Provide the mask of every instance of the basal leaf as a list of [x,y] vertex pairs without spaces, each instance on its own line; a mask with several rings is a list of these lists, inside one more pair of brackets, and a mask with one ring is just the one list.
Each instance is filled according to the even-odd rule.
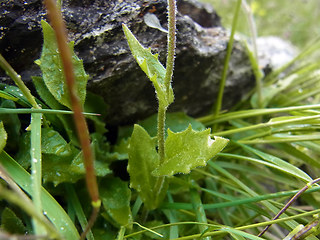
[[165,143],[165,159],[164,163],[154,170],[153,173],[156,176],[171,176],[177,173],[189,173],[193,169],[200,166],[205,166],[208,161],[224,148],[227,144],[229,140],[219,137],[215,137],[215,140],[211,139],[210,134],[210,128],[199,132],[192,129],[191,124],[185,131],[176,133],[175,133],[168,129],[168,136]]
[[[75,173],[80,174],[84,176],[85,172],[86,172],[83,159],[83,155],[81,151],[73,160],[70,166],[70,170]],[[96,176],[102,177],[112,172],[109,168],[109,164],[104,162],[99,161],[95,161],[94,166],[95,168],[95,172]]]
[[42,131],[42,139],[41,143],[42,149],[42,153],[50,154],[54,154],[59,156],[63,156],[70,155],[72,151],[71,150],[70,146],[58,132],[50,128],[43,128]]
[[[50,128],[42,128],[41,147],[42,145],[41,150],[43,154],[47,154],[54,155],[61,157],[69,156],[73,154],[73,151],[70,146],[58,132]],[[27,132],[22,135],[20,142],[20,146],[19,151],[16,157],[16,159],[22,166],[26,168],[30,165],[31,159],[29,152],[30,150],[30,132]]]
[[[41,22],[42,26],[44,40],[41,58],[35,62],[40,66],[42,72],[42,76],[45,83],[47,87],[50,92],[59,103],[71,109],[70,101],[65,80],[63,69],[63,65],[60,56],[54,32],[50,25],[47,22],[43,21]],[[86,96],[86,87],[88,76],[85,72],[83,66],[83,62],[74,54],[73,47],[73,41],[69,45],[72,52],[72,59],[74,67],[75,76],[77,85],[78,95],[83,106]]]
[[[47,114],[46,117],[54,126],[58,128],[61,132],[66,131],[70,140],[75,144],[77,145],[78,141],[78,140],[75,134],[74,122],[73,121],[72,116],[61,114],[54,115],[50,114]],[[66,108],[61,104],[60,104],[50,92],[45,84],[45,83],[42,77],[32,77],[32,80],[39,95],[46,105],[53,109],[59,109],[63,110]],[[63,125],[63,127],[60,126]]]
[[131,196],[131,192],[129,188],[127,183],[117,178],[111,177],[113,178],[108,178],[104,179],[103,187],[99,189],[101,194],[100,194],[103,206],[103,207],[110,218],[119,225],[129,227],[131,226],[133,221],[132,216],[130,205]]
[[73,183],[77,181],[82,178],[85,175],[74,171],[73,170],[70,165],[75,157],[79,154],[79,150],[75,149],[73,149],[73,151],[71,155],[67,156],[60,156],[52,154],[43,154],[42,157],[43,164],[42,165],[43,181],[44,183],[51,182],[56,186],[57,185],[64,182],[68,182]]
[[17,234],[24,234],[27,232],[27,228],[24,225],[21,219],[17,217],[15,213],[10,209],[6,207],[2,212],[1,219],[1,227],[3,230],[12,234],[12,233]]
[[3,123],[1,120],[0,125],[0,152],[2,151],[6,144],[7,138],[7,134],[4,128]]
[[147,49],[142,46],[125,24],[123,24],[123,30],[125,34],[131,51],[133,55],[140,67],[146,74],[153,84],[156,90],[158,101],[159,99],[159,104],[165,107],[169,106],[173,101],[174,97],[172,88],[170,85],[169,93],[166,92],[166,88],[164,84],[164,80],[166,72],[166,70],[160,62],[159,62],[157,54],[153,55],[151,52],[151,49]]
[[[132,136],[130,140],[129,153],[128,170],[130,177],[130,186],[138,191],[143,202],[148,209],[152,209],[156,208],[158,204],[157,199],[161,199],[163,197],[158,195],[158,190],[154,189],[155,184],[156,185],[158,178],[151,174],[152,171],[159,166],[159,160],[158,155],[156,149],[156,139],[150,137],[146,131],[139,125],[134,125],[134,128]],[[166,191],[166,187],[165,186],[159,195],[164,195]]]

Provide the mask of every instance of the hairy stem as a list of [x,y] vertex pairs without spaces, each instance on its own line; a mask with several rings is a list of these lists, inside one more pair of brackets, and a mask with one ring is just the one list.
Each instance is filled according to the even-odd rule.
[[167,50],[167,56],[166,67],[165,84],[166,88],[167,96],[169,96],[169,89],[173,74],[174,62],[175,55],[176,39],[176,1],[174,0],[168,0],[168,29]]
[[52,26],[55,32],[59,51],[63,64],[64,71],[66,82],[68,87],[73,113],[74,111],[74,120],[83,153],[84,164],[86,171],[86,182],[88,191],[92,201],[93,213],[89,222],[93,224],[99,210],[101,203],[99,198],[99,194],[97,180],[95,175],[94,166],[94,157],[90,145],[90,140],[89,133],[86,121],[84,115],[82,114],[83,110],[76,89],[74,70],[73,68],[71,51],[67,43],[67,37],[65,25],[63,21],[61,13],[58,9],[54,0],[44,0],[45,4],[48,11],[48,15]]
[[160,164],[163,163],[165,156],[165,120],[166,108],[160,105],[159,104],[158,113],[158,123],[157,121],[158,127],[157,125],[158,129],[157,135],[158,139],[158,151],[160,162]]
[[[166,73],[164,81],[167,97],[168,100],[170,97],[170,87],[173,74],[174,62],[175,55],[176,37],[176,0],[168,0],[168,27],[167,50]],[[160,103],[158,110],[158,149],[160,164],[164,163],[165,153],[164,154],[165,147],[164,145],[165,141],[165,127],[166,111],[168,106],[162,106]]]

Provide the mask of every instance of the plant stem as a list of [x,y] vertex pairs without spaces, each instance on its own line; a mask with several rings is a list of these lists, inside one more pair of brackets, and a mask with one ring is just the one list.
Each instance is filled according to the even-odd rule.
[[215,116],[219,115],[221,109],[223,96],[225,85],[226,80],[227,76],[228,67],[230,59],[233,46],[234,38],[234,36],[237,24],[238,18],[239,13],[242,0],[238,0],[237,3],[235,13],[233,19],[232,27],[231,32],[230,39],[228,43],[226,56],[223,70],[221,80],[218,94],[217,99],[217,104],[216,102],[214,114]]
[[[291,198],[288,202],[279,212],[272,220],[275,220],[279,218],[281,214],[283,214],[292,204],[297,198],[307,190],[314,184],[318,183],[320,180],[320,178],[318,178],[308,183],[298,192]],[[270,227],[271,225],[272,224],[268,225],[259,233],[258,237],[262,236]]]
[[40,108],[36,102],[30,91],[21,79],[21,76],[14,71],[14,70],[9,63],[5,60],[1,54],[0,55],[0,66],[6,73],[15,83],[19,88],[27,99],[30,104],[36,109],[40,109]]
[[169,96],[169,93],[170,83],[172,79],[173,74],[174,62],[175,55],[176,39],[176,1],[174,0],[168,0],[168,28],[167,49],[167,54],[166,69],[166,73],[164,83],[166,87],[167,96]]
[[18,194],[12,191],[5,188],[0,184],[0,197],[4,199],[9,202],[18,206],[22,209],[30,216],[34,219],[36,219],[47,231],[50,237],[51,240],[51,238],[58,239],[62,239],[61,235],[60,235],[49,220],[37,211],[36,207],[33,205],[31,201],[26,201],[20,197],[20,194]]
[[157,135],[158,139],[158,151],[160,162],[161,165],[164,161],[165,157],[165,122],[166,108],[160,105],[159,104],[158,113],[158,123],[157,121],[158,127],[157,125],[158,129]]
[[63,64],[64,72],[69,93],[71,102],[72,109],[74,113],[74,120],[83,153],[84,163],[86,171],[86,182],[88,191],[92,201],[93,211],[89,223],[88,228],[90,224],[94,225],[93,224],[98,214],[101,203],[101,201],[99,198],[99,194],[97,180],[95,175],[94,166],[94,158],[90,144],[90,140],[89,133],[86,121],[84,115],[82,114],[83,110],[76,90],[74,70],[73,68],[71,51],[67,43],[67,37],[66,30],[61,13],[58,9],[54,0],[44,0],[45,4],[48,11],[48,15],[53,28],[55,32],[58,46],[60,54]]
[[[169,99],[170,93],[170,87],[173,74],[174,62],[175,55],[176,37],[176,0],[168,0],[168,27],[167,50],[166,73],[164,83],[166,89],[167,99]],[[164,106],[159,103],[158,112],[158,130],[157,134],[158,140],[158,149],[160,164],[164,163],[165,155],[165,125],[166,111],[168,106]]]

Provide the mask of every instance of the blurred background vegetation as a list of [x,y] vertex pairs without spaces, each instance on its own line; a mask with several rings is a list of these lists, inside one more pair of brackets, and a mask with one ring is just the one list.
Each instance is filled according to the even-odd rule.
[[[250,6],[254,14],[256,24],[258,32],[258,36],[274,35],[290,41],[299,48],[303,48],[308,43],[320,35],[320,0],[247,0],[247,2]],[[200,0],[203,2],[207,2],[212,4],[222,19],[223,26],[227,28],[231,26],[231,22],[233,17],[235,5],[237,0]],[[249,35],[249,29],[246,18],[242,10],[240,17],[238,27],[238,31],[246,35]]]

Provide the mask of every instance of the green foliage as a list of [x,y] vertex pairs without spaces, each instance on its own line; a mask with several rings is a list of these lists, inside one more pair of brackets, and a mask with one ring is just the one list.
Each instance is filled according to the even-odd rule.
[[151,49],[147,49],[143,47],[130,31],[124,23],[123,26],[123,30],[125,34],[132,53],[137,62],[141,68],[146,74],[153,84],[155,88],[159,105],[166,107],[170,105],[173,101],[174,97],[171,85],[167,94],[166,87],[164,83],[165,73],[166,75],[166,70],[160,62],[159,62],[157,54],[153,55],[151,52]]
[[100,188],[101,194],[102,204],[108,219],[111,219],[111,222],[119,226],[125,226],[132,229],[132,220],[133,222],[132,215],[130,205],[131,196],[131,192],[129,189],[127,184],[118,178],[109,178],[104,179],[105,183],[101,189]]
[[[173,113],[167,113],[166,116],[166,125],[165,127],[166,131],[166,135],[167,133],[168,128],[169,129],[174,132],[180,132],[188,128],[189,124],[191,125],[193,130],[200,131],[204,130],[207,128],[200,122],[195,120],[195,119],[188,116],[185,113],[181,112],[175,112]],[[157,118],[158,118],[157,114],[155,114],[141,121],[138,121],[137,124],[144,128],[152,138],[157,136]],[[119,128],[119,137],[120,139],[129,137],[132,134],[133,128],[132,126],[125,126]]]
[[[298,225],[304,236],[311,240],[316,239],[319,218],[313,215],[319,213],[319,187],[308,185],[309,190],[299,197],[299,202],[287,210],[282,219],[268,222],[286,203],[288,199],[299,191],[304,185],[320,175],[319,118],[319,65],[316,60],[310,64],[311,54],[320,47],[317,42],[299,55],[295,61],[265,77],[261,87],[262,106],[258,102],[258,90],[253,91],[230,111],[216,115],[209,114],[197,120],[182,113],[167,113],[164,138],[165,152],[163,162],[160,161],[157,142],[158,130],[158,115],[154,115],[132,126],[120,128],[116,146],[109,143],[105,135],[107,131],[102,116],[89,116],[91,147],[96,157],[95,168],[98,179],[102,203],[101,213],[95,226],[87,236],[88,239],[115,239],[118,231],[118,239],[219,239],[266,239],[258,236],[258,228],[262,228],[269,223],[277,223],[277,227],[268,231],[271,239],[285,239],[282,228],[293,234],[287,236],[298,236],[299,231],[292,232]],[[51,109],[64,110],[70,107],[63,75],[63,71],[52,30],[47,23],[43,22],[44,42],[43,54],[38,62],[43,72],[42,77],[33,77],[33,82],[41,100],[37,100],[45,110],[41,132],[41,143],[33,145],[36,151],[41,151],[43,187],[39,190],[43,206],[42,211],[65,239],[79,239],[78,229],[85,228],[91,205],[84,187],[85,169],[71,118],[60,111],[50,114]],[[0,84],[0,91],[0,169],[1,176],[20,201],[27,203],[14,186],[19,185],[29,196],[33,194],[30,168],[31,132],[37,136],[40,132],[32,127],[25,131],[30,122],[30,115],[21,116],[17,113],[31,113],[30,104],[17,87]],[[154,85],[160,105],[165,108],[174,100],[171,85],[167,90],[164,84],[166,70],[151,51],[142,47],[126,26],[122,26],[135,59]],[[8,196],[0,195],[7,201],[0,201],[2,230],[15,234],[34,233],[31,222],[35,217],[34,213],[30,218],[25,215],[28,211],[14,207]],[[107,107],[102,98],[86,92],[85,87],[88,78],[83,69],[82,62],[74,56],[79,92],[85,111],[99,113],[105,116]],[[125,175],[127,167],[130,177],[130,183],[117,177]],[[211,135],[209,127],[215,124],[215,133]],[[16,106],[28,107],[16,110]],[[263,106],[263,109],[249,109]],[[52,196],[59,198],[59,204]],[[308,206],[308,210],[299,206]],[[8,156],[7,151],[15,158]]]
[[150,137],[148,133],[139,125],[134,125],[134,129],[130,141],[129,153],[128,151],[129,158],[128,167],[128,171],[130,175],[130,186],[138,191],[141,198],[145,205],[149,209],[155,209],[158,205],[157,199],[163,199],[166,193],[166,188],[162,188],[163,190],[159,193],[159,189],[153,189],[157,182],[158,178],[151,174],[153,170],[159,166],[159,160],[158,155],[156,149],[156,139]]
[[[68,93],[64,75],[62,62],[59,54],[58,47],[56,41],[54,32],[50,25],[47,22],[43,21],[41,23],[42,25],[44,40],[41,58],[35,62],[40,66],[42,72],[43,80],[47,87],[50,92],[59,103],[71,109],[70,98]],[[73,53],[73,42],[71,42],[69,46],[73,54],[72,58],[73,62],[75,75],[77,84],[78,95],[83,106],[86,96],[86,87],[87,81],[89,77],[84,70],[82,61]]]
[[[66,239],[78,239],[79,235],[73,223],[70,218],[58,202],[43,188],[41,190],[41,197],[43,205],[43,210],[45,214],[50,220]],[[31,183],[31,179],[30,174],[26,171],[14,160],[7,154],[4,151],[0,153],[0,163],[6,171],[23,190],[30,194],[32,193]]]
[[0,152],[2,151],[6,144],[7,136],[7,134],[4,128],[3,122],[1,120],[0,125]]
[[[164,124],[166,108],[173,102],[173,91],[170,83],[168,89],[165,84],[166,70],[161,64],[158,59],[158,55],[153,55],[150,49],[145,49],[134,36],[128,28],[123,23],[123,30],[126,36],[129,46],[134,57],[141,68],[146,74],[153,84],[156,90],[157,98],[159,102],[159,107],[157,123],[158,148],[163,147],[159,145],[164,143],[164,158],[161,154],[162,150],[159,149],[159,155],[156,150],[156,143],[142,127],[135,125],[130,142],[128,171],[130,175],[130,186],[137,190],[148,209],[152,209],[156,208],[163,198],[166,187],[163,189],[163,184],[157,185],[162,181],[166,182],[162,176],[171,176],[177,173],[188,173],[193,169],[200,166],[205,166],[208,161],[224,148],[227,144],[228,140],[219,137],[214,141],[209,137],[210,131],[209,129],[202,132],[194,132],[190,124],[185,131],[176,134],[168,129],[168,136],[166,140],[162,139],[162,130],[159,124]],[[178,126],[179,131],[181,126],[185,125],[187,118],[186,116],[177,116],[183,121],[179,123],[174,117],[172,123],[178,122],[172,126]],[[151,118],[148,122],[143,122],[151,131],[155,128],[149,125],[156,120]],[[200,126],[193,121],[193,125]],[[162,129],[165,130],[165,125]]]
[[28,231],[27,230],[23,223],[21,219],[17,217],[15,213],[10,209],[9,208],[5,208],[2,213],[1,218],[1,228],[6,231],[10,233],[23,234],[24,234]]
[[187,174],[193,169],[200,166],[206,166],[207,161],[208,161],[212,158],[226,146],[229,140],[219,137],[215,137],[215,140],[212,140],[210,136],[210,129],[199,132],[194,131],[190,125],[185,131],[176,133],[168,130],[168,136],[165,143],[165,160],[163,164],[162,164],[153,171],[153,174],[157,176],[171,176],[177,173],[183,173]]

